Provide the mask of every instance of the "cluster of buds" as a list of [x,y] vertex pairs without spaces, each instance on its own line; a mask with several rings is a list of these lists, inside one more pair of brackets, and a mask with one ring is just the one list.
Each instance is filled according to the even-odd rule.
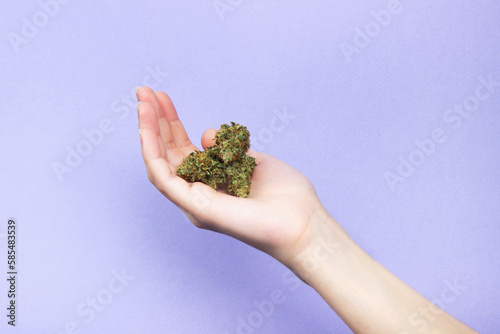
[[239,197],[247,197],[250,191],[251,177],[256,166],[255,159],[247,155],[246,153],[250,146],[250,142],[249,138],[250,134],[246,127],[233,122],[229,125],[223,123],[215,136],[215,146],[210,146],[204,151],[195,151],[189,154],[178,167],[176,172],[180,177],[189,182],[201,182],[206,184],[215,189],[227,184],[227,189],[228,193]]

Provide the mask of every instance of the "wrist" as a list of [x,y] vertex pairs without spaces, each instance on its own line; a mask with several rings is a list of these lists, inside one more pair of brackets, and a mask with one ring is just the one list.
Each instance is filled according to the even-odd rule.
[[312,286],[315,278],[317,280],[324,276],[330,276],[323,271],[333,268],[340,270],[344,264],[349,264],[352,260],[360,255],[362,251],[335,219],[322,207],[320,207],[312,213],[306,230],[297,244],[295,253],[285,265],[306,283]]

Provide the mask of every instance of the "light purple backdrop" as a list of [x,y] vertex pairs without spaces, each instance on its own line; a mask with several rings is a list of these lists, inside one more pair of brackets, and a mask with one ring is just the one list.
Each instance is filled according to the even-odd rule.
[[[257,1],[229,0],[185,1],[68,1],[44,0],[19,3],[3,1],[0,7],[0,157],[0,333],[347,333],[351,332],[312,289],[298,282],[278,261],[228,237],[197,229],[148,182],[140,153],[133,87],[146,84],[170,94],[191,138],[197,145],[204,130],[233,120],[249,126],[254,147],[286,161],[311,178],[323,203],[348,232],[371,255],[415,289],[482,333],[498,333],[500,301],[500,166],[499,150],[500,130],[500,4],[495,0],[402,1]],[[16,328],[7,325],[6,232],[10,216],[18,222],[18,275]],[[261,309],[277,289],[283,295],[281,303]],[[421,315],[414,318],[415,330],[422,328]]]

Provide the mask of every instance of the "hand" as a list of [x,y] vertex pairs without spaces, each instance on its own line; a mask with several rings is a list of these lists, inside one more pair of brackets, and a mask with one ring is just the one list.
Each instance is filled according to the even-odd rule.
[[[287,164],[271,156],[250,149],[248,154],[254,157],[257,163],[251,182],[250,195],[246,198],[240,198],[229,195],[223,190],[215,190],[200,182],[189,183],[176,175],[176,168],[189,153],[197,149],[190,140],[168,95],[163,92],[155,92],[147,87],[137,88],[139,127],[142,152],[149,180],[159,191],[182,210],[197,227],[220,232],[236,238],[269,254],[287,265],[310,242],[309,233],[311,216],[318,210],[324,210],[310,181],[302,174]],[[202,148],[214,145],[215,129],[208,129],[202,136]]]
[[[254,171],[249,197],[237,198],[198,182],[190,183],[176,175],[176,168],[188,154],[197,148],[190,141],[169,97],[163,92],[153,92],[150,88],[142,87],[137,90],[141,149],[149,179],[161,193],[183,210],[196,227],[217,231],[236,238],[269,254],[285,264],[319,293],[355,333],[403,333],[416,331],[414,317],[421,315],[422,310],[434,309],[435,314],[424,323],[428,332],[447,333],[477,333],[434,305],[379,264],[357,245],[328,213],[321,204],[310,181],[302,174],[287,164],[269,155],[251,150],[247,153],[255,158],[257,165]],[[202,136],[203,149],[214,144],[215,129],[208,129]]]

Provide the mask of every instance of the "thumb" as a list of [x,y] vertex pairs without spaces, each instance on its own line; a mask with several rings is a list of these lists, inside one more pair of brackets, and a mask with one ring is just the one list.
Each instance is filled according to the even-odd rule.
[[206,150],[207,147],[216,145],[215,144],[215,137],[216,133],[218,130],[211,128],[209,129],[207,129],[203,134],[201,138],[201,143],[204,150]]

